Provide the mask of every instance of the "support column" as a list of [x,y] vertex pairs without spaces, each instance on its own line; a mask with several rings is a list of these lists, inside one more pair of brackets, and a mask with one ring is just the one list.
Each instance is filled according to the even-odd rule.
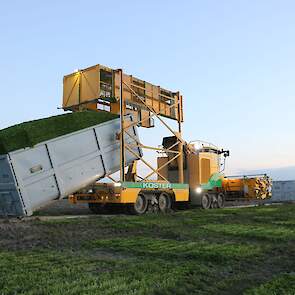
[[[179,183],[184,183],[184,169],[183,158],[184,160],[183,151],[183,142],[180,142],[179,140],[178,147],[179,157],[177,158],[178,160],[178,179]],[[182,135],[181,116],[181,111],[180,109],[181,97],[179,92],[177,92],[178,106],[177,104],[178,116],[178,128],[179,136],[182,140]]]
[[120,77],[120,181],[123,182],[125,181],[125,151],[124,132],[124,110],[123,91],[123,74],[122,69],[119,69]]

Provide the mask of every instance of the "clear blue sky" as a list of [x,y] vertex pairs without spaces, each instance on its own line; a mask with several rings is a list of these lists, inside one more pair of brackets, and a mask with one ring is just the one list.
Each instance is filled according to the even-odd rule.
[[[0,74],[1,96],[0,128],[24,121],[60,113],[56,108],[61,105],[62,87],[62,76],[78,68],[82,68],[99,63],[112,67],[122,67],[126,72],[168,88],[181,91],[184,95],[185,117],[184,135],[187,140],[204,139],[231,150],[232,154],[228,164],[228,172],[243,169],[275,168],[295,165],[295,113],[295,1],[277,0],[226,0],[140,1],[28,1],[2,1],[0,13]],[[159,129],[143,133],[152,142],[164,133]]]

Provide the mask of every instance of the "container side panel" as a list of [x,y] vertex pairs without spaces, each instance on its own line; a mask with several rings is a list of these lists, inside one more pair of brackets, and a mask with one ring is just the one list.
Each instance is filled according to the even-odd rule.
[[120,132],[120,120],[113,120],[110,124],[106,124],[99,126],[95,127],[95,132],[96,136],[101,152],[105,169],[107,175],[111,174],[119,169],[120,161],[120,147],[119,142],[116,137],[116,133]]
[[119,141],[117,140],[116,133],[120,132],[120,120],[116,119],[118,120],[114,120],[109,124],[104,124],[100,126],[95,127],[96,134],[99,136],[100,140],[99,139],[99,144],[101,149],[107,149],[112,146],[115,144],[113,143],[118,143],[119,145]]
[[17,171],[18,178],[21,178],[22,182],[28,180],[48,171],[52,168],[47,152],[45,144],[34,148],[19,151],[10,153],[14,169]]
[[29,214],[52,200],[57,198],[59,194],[58,187],[54,175],[54,171],[45,144],[42,144],[30,149],[17,151],[10,154],[11,161],[16,177],[25,208],[26,208]]
[[[120,120],[113,120],[111,124],[106,124],[99,126],[95,127],[95,133],[96,133],[104,163],[104,166],[106,170],[106,174],[109,175],[119,170],[120,168],[120,144],[117,138],[117,134],[119,134],[120,130]],[[133,162],[133,161],[139,159],[134,155],[126,150],[125,158],[127,166]],[[136,145],[136,141],[125,133],[125,143],[131,145]],[[133,137],[138,138],[136,128],[132,127],[128,128],[127,132],[133,136]],[[142,151],[137,147],[132,147],[133,151],[140,156]],[[131,122],[130,116],[126,116],[126,122]]]
[[90,158],[86,159],[82,157],[72,165],[65,165],[61,167],[57,168],[56,173],[61,195],[61,198],[66,196],[93,183],[100,178],[105,175],[104,169],[100,155],[95,154]]
[[0,216],[21,216],[26,214],[23,207],[21,198],[17,189],[17,186],[14,179],[13,172],[8,160],[8,156],[0,156]]
[[43,179],[41,179],[34,183],[28,184],[28,185],[24,187],[24,190],[30,205],[30,210],[33,211],[37,209],[38,209],[46,204],[48,204],[59,196],[59,193],[54,176],[50,176]]
[[81,132],[74,134],[70,134],[52,141],[48,143],[48,147],[52,163],[56,167],[58,167],[74,161],[82,157],[98,152],[98,149],[94,134],[92,129],[87,129],[89,130]]

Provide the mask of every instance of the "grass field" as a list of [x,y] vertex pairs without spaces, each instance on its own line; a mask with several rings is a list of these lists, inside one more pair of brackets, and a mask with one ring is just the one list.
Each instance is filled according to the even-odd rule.
[[250,295],[259,294],[295,294],[295,205],[232,209],[220,209],[205,211],[197,209],[172,213],[167,215],[157,214],[142,216],[93,216],[81,219],[57,219],[46,221],[37,220],[12,222],[0,221],[0,294],[169,294],[245,294]]

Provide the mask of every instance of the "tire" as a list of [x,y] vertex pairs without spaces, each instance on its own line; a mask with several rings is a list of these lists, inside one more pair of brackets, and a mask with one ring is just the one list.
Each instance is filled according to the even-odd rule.
[[201,205],[203,209],[209,209],[211,205],[211,198],[209,194],[207,193],[205,194],[203,194],[201,198]]
[[225,197],[223,193],[219,193],[217,196],[217,207],[220,208],[224,208],[225,201]]
[[144,194],[143,193],[139,193],[135,203],[130,205],[129,207],[129,211],[131,214],[140,215],[144,214],[147,210],[148,206],[148,201]]
[[160,211],[164,213],[169,212],[167,211],[171,210],[172,205],[172,201],[170,196],[168,195],[170,194],[165,193],[161,193],[158,200],[158,203]]

